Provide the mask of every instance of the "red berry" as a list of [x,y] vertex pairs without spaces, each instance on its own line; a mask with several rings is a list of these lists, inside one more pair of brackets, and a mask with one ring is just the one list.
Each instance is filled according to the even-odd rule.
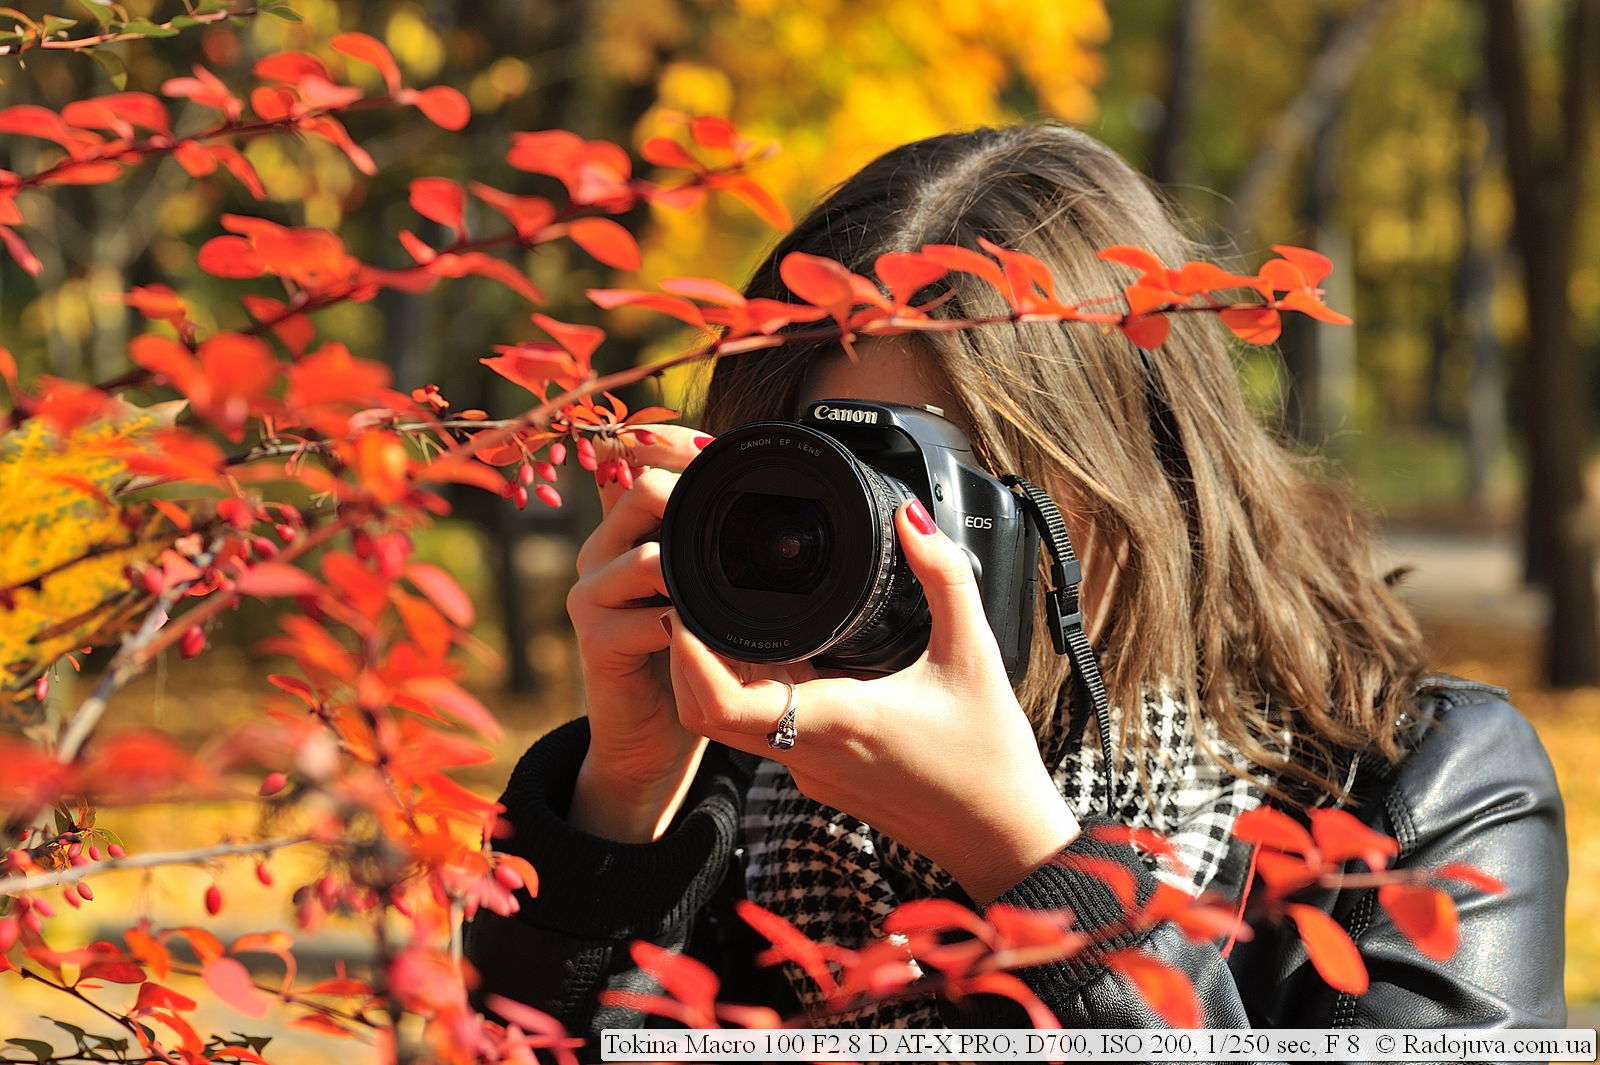
[[566,458],[567,450],[566,445],[562,442],[558,441],[551,444],[548,451],[548,456],[549,462],[555,465],[560,465],[564,463]]
[[101,853],[97,845],[91,844],[88,850],[90,861],[97,862],[101,860]]
[[526,485],[530,485],[534,480],[536,475],[534,467],[530,464],[525,462],[519,466],[518,473],[518,478],[521,484]]
[[72,909],[77,909],[81,907],[81,901],[71,887],[67,887],[62,889],[62,898]]
[[523,886],[524,880],[517,871],[504,864],[497,864],[492,872],[495,880],[508,889],[514,890]]
[[256,557],[265,560],[273,558],[278,554],[278,547],[270,540],[263,536],[257,536],[250,541]]
[[55,915],[55,911],[45,899],[35,897],[32,901],[33,905],[33,911],[37,912],[41,917],[48,918],[53,918]]
[[182,634],[179,641],[180,654],[185,658],[192,658],[198,656],[204,649],[206,645],[206,638],[203,629],[198,625],[193,625]]
[[94,896],[92,889],[86,882],[79,882],[77,885],[77,893],[83,900],[88,901],[93,900]]
[[561,498],[558,491],[549,484],[541,484],[536,488],[535,493],[541,502],[551,507],[559,507],[561,503]]
[[515,484],[512,489],[511,498],[518,510],[524,509],[528,503],[529,495],[527,488],[520,484]]
[[553,482],[557,480],[558,472],[553,464],[548,462],[540,461],[536,461],[532,466],[539,478],[545,481]]
[[652,445],[657,442],[657,438],[654,433],[643,429],[633,429],[632,434],[637,443],[644,445]]
[[108,854],[113,858],[122,858],[126,857],[126,853],[123,847],[115,843],[110,843],[107,847]]
[[631,488],[634,481],[634,476],[632,468],[625,462],[619,460],[616,472],[616,479],[621,486],[625,489]]
[[575,448],[578,462],[581,467],[591,472],[597,469],[598,461],[593,442],[586,438],[581,438],[576,443]]
[[275,525],[274,531],[283,542],[288,543],[293,541],[298,534],[296,529],[288,524],[280,523]]
[[13,918],[0,918],[0,954],[6,953],[17,940],[19,933],[18,921]]
[[222,894],[217,884],[212,884],[207,889],[204,896],[204,906],[209,915],[215,916],[221,911],[223,904]]
[[266,775],[263,779],[258,792],[260,796],[267,797],[275,794],[283,789],[287,783],[287,777],[285,773],[276,771]]
[[49,690],[50,682],[48,674],[43,674],[36,679],[34,686],[34,697],[41,701],[45,699]]
[[261,884],[268,887],[272,886],[274,882],[273,877],[269,869],[265,863],[260,863],[255,868],[255,873],[256,877]]

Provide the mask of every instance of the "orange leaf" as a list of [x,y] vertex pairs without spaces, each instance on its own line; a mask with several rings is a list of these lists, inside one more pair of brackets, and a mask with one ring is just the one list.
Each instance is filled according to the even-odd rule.
[[746,900],[736,903],[736,911],[743,921],[773,944],[773,950],[766,956],[787,960],[801,967],[826,996],[832,996],[838,989],[837,982],[825,962],[825,956],[821,946],[807,937],[786,919]]
[[720,178],[715,184],[716,188],[733,196],[742,202],[767,224],[778,230],[787,230],[792,224],[792,217],[786,206],[767,189],[749,177]]
[[605,218],[582,218],[569,223],[568,234],[572,240],[599,261],[620,270],[637,270],[641,264],[638,247],[632,235],[618,223]]
[[707,328],[706,320],[699,308],[686,299],[665,294],[621,289],[588,289],[585,294],[596,305],[607,310],[622,306],[635,306],[669,315],[697,328]]
[[1304,275],[1308,284],[1315,286],[1332,272],[1332,261],[1315,251],[1294,246],[1274,245],[1273,250],[1296,265]]
[[1160,346],[1166,339],[1170,330],[1170,321],[1163,315],[1145,315],[1132,318],[1119,324],[1119,328],[1130,341],[1141,348],[1152,349]]
[[1310,810],[1313,837],[1326,862],[1342,863],[1353,858],[1362,858],[1372,870],[1380,871],[1387,867],[1388,859],[1398,855],[1399,841],[1374,831],[1346,810],[1327,808]]
[[294,565],[271,561],[258,563],[247,570],[237,578],[236,589],[240,594],[262,597],[314,595],[322,588],[314,577]]
[[263,1018],[274,1000],[254,986],[248,971],[240,962],[228,957],[217,957],[203,964],[202,978],[209,989],[225,1002],[239,1012],[256,1019]]
[[42,271],[42,263],[32,251],[24,240],[9,226],[0,225],[0,243],[4,243],[10,255],[26,273],[36,276]]
[[490,740],[497,740],[503,735],[499,724],[488,710],[478,699],[454,682],[439,676],[422,676],[406,681],[403,686],[410,694],[443,711]]
[[690,169],[697,169],[695,161],[681,144],[669,137],[655,136],[646,140],[640,149],[640,156],[655,166],[667,168]]
[[457,131],[465,127],[470,119],[471,109],[466,97],[460,91],[448,86],[433,86],[415,92],[408,100],[431,121],[445,130]]
[[1011,973],[991,971],[957,981],[957,985],[962,993],[983,993],[1000,995],[1011,999],[1023,1007],[1028,1017],[1030,1026],[1036,1029],[1060,1029],[1060,1022],[1049,1008],[1018,978]]
[[1331,916],[1316,907],[1301,903],[1287,903],[1283,909],[1294,922],[1314,967],[1328,985],[1336,990],[1356,995],[1364,993],[1369,985],[1368,973],[1355,945],[1346,932]]
[[667,993],[685,1004],[709,1009],[714,1002],[720,986],[718,978],[707,966],[693,958],[667,950],[641,939],[630,946],[630,953],[641,969],[657,981]]
[[1160,259],[1152,253],[1144,249],[1127,245],[1116,245],[1101,250],[1096,257],[1103,260],[1128,266],[1140,271],[1143,278],[1149,279],[1162,287],[1166,287],[1166,268]]
[[787,287],[801,300],[826,311],[841,321],[855,304],[851,273],[841,264],[833,260],[800,252],[794,252],[784,257],[780,265],[780,276]]
[[1004,275],[998,264],[988,257],[970,249],[956,245],[933,244],[924,246],[921,250],[923,256],[954,270],[975,275],[987,281],[1003,294],[1007,287]]
[[1453,957],[1459,945],[1460,939],[1456,907],[1448,895],[1438,889],[1419,884],[1389,883],[1378,888],[1379,901],[1399,930],[1425,955],[1437,961],[1446,961]]
[[1200,1007],[1191,982],[1184,973],[1135,948],[1126,948],[1110,952],[1102,959],[1105,965],[1133,986],[1157,1014],[1173,1028],[1194,1028],[1200,1026],[1201,1016]]
[[1247,343],[1261,345],[1274,343],[1281,335],[1281,319],[1278,311],[1265,307],[1231,307],[1219,311],[1219,318],[1234,334]]
[[471,599],[449,572],[431,563],[413,562],[405,570],[405,577],[419,590],[453,623],[464,629],[474,626],[475,610]]
[[259,276],[265,271],[265,263],[249,241],[239,236],[223,235],[211,239],[201,246],[197,256],[197,265],[204,271],[214,276],[226,278],[247,278]]
[[555,212],[549,201],[541,197],[515,195],[474,181],[470,186],[474,194],[505,217],[513,226],[519,238],[526,239],[536,234],[553,220]]
[[1457,880],[1468,884],[1481,892],[1492,894],[1503,893],[1506,889],[1505,884],[1500,880],[1470,865],[1462,863],[1450,863],[1433,870],[1433,877]]
[[152,982],[146,982],[140,988],[137,1000],[132,1012],[136,1014],[157,1009],[163,1009],[178,1012],[197,1009],[197,1002],[168,988]]
[[350,32],[336,35],[330,43],[335,50],[358,60],[374,66],[380,71],[390,94],[394,95],[400,92],[402,86],[399,68],[388,48],[376,39],[364,33]]
[[1115,895],[1125,912],[1134,906],[1136,894],[1136,882],[1132,873],[1126,866],[1108,858],[1064,852],[1053,861],[1059,866],[1085,873],[1099,880]]
[[909,252],[890,252],[879,256],[874,263],[873,272],[889,289],[893,299],[899,304],[907,304],[920,290],[947,275],[950,268],[919,253]]
[[464,233],[465,192],[456,182],[440,177],[425,177],[412,180],[410,187],[410,205],[421,215],[459,233]]
[[1281,811],[1269,806],[1260,806],[1240,815],[1235,821],[1232,831],[1234,837],[1269,848],[1296,853],[1310,857],[1316,855],[1317,851],[1311,835],[1297,822]]

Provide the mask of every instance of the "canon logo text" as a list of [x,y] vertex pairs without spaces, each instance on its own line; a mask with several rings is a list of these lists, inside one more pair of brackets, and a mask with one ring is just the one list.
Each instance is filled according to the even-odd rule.
[[819,405],[813,409],[813,415],[816,419],[835,421],[876,424],[878,420],[878,412],[872,411],[833,408],[826,405]]

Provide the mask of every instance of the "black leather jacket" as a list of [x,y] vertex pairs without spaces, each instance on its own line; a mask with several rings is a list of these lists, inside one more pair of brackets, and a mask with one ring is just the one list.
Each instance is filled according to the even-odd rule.
[[[1448,963],[1429,960],[1398,932],[1369,889],[1331,890],[1307,899],[1333,916],[1351,934],[1367,964],[1372,986],[1360,997],[1333,991],[1316,975],[1293,929],[1264,925],[1225,958],[1215,943],[1193,943],[1168,923],[1126,940],[1187,973],[1199,993],[1207,1027],[1247,1028],[1428,1027],[1563,1027],[1563,916],[1567,868],[1563,811],[1550,764],[1533,730],[1495,687],[1438,677],[1419,690],[1410,755],[1398,766],[1363,758],[1355,771],[1356,812],[1369,825],[1400,840],[1399,869],[1467,862],[1505,882],[1505,893],[1489,896],[1452,884],[1460,917],[1461,947]],[[580,720],[539,741],[519,764],[503,798],[516,835],[499,846],[528,858],[540,872],[540,892],[513,918],[482,913],[467,927],[466,952],[483,977],[477,995],[496,992],[554,1013],[577,1035],[656,1023],[640,1014],[595,1004],[603,987],[658,990],[630,961],[626,944],[640,937],[701,956],[723,975],[724,998],[793,1010],[793,999],[772,970],[757,971],[749,961],[763,945],[729,911],[741,891],[735,852],[740,801],[749,766],[730,756],[709,758],[678,821],[659,843],[620,845],[578,833],[563,820],[588,737]],[[1065,1027],[1159,1027],[1163,1024],[1128,986],[1091,960],[1077,959],[1018,971]],[[1043,909],[1070,906],[1085,926],[1112,923],[1122,912],[1098,879],[1048,864],[996,901]],[[977,996],[943,1011],[952,1027],[1024,1027],[1027,1023],[1009,1000]],[[1154,878],[1130,851],[1084,836],[1068,850],[1114,858],[1136,873],[1142,899],[1154,888]],[[1249,865],[1247,847],[1236,843],[1211,888],[1238,897]]]

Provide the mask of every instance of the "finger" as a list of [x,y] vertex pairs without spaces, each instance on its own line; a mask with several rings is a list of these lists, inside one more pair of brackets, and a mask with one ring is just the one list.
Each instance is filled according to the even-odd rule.
[[902,506],[896,516],[896,526],[908,565],[923,586],[932,620],[928,657],[935,664],[966,663],[975,656],[990,655],[998,657],[998,647],[986,617],[970,558],[963,550],[936,528],[921,500],[913,500]]
[[[759,678],[744,683],[731,663],[709,649],[672,615],[671,670],[674,690],[686,696],[678,706],[683,725],[712,739],[754,754],[782,757],[768,747],[765,737],[775,729],[788,703],[788,686],[775,678]],[[797,685],[796,700],[804,705],[808,694],[814,696],[812,708],[806,712],[805,731],[813,740],[828,734],[834,726],[829,693],[814,690],[819,686],[840,684],[836,681],[812,681]]]
[[670,494],[678,479],[678,474],[665,469],[650,469],[643,472],[629,489],[625,490],[612,506],[609,512],[581,547],[577,559],[577,568],[580,576],[585,575],[638,545],[658,529]]
[[[629,433],[608,444],[612,451],[601,458],[625,457],[636,478],[643,469],[657,467],[680,471],[689,464],[712,438],[696,428],[679,425],[652,424],[630,427],[645,434],[647,442],[641,441],[636,433]],[[608,512],[628,490],[616,480],[599,487],[603,512]]]
[[576,604],[584,608],[617,609],[637,607],[655,595],[666,596],[660,562],[660,544],[654,541],[648,541],[618,556],[599,568],[591,570],[574,585],[568,597],[569,609]]
[[660,620],[661,607],[611,610],[595,618],[591,625],[581,630],[580,642],[585,660],[603,665],[614,665],[627,660],[643,659],[668,648],[669,638]]

